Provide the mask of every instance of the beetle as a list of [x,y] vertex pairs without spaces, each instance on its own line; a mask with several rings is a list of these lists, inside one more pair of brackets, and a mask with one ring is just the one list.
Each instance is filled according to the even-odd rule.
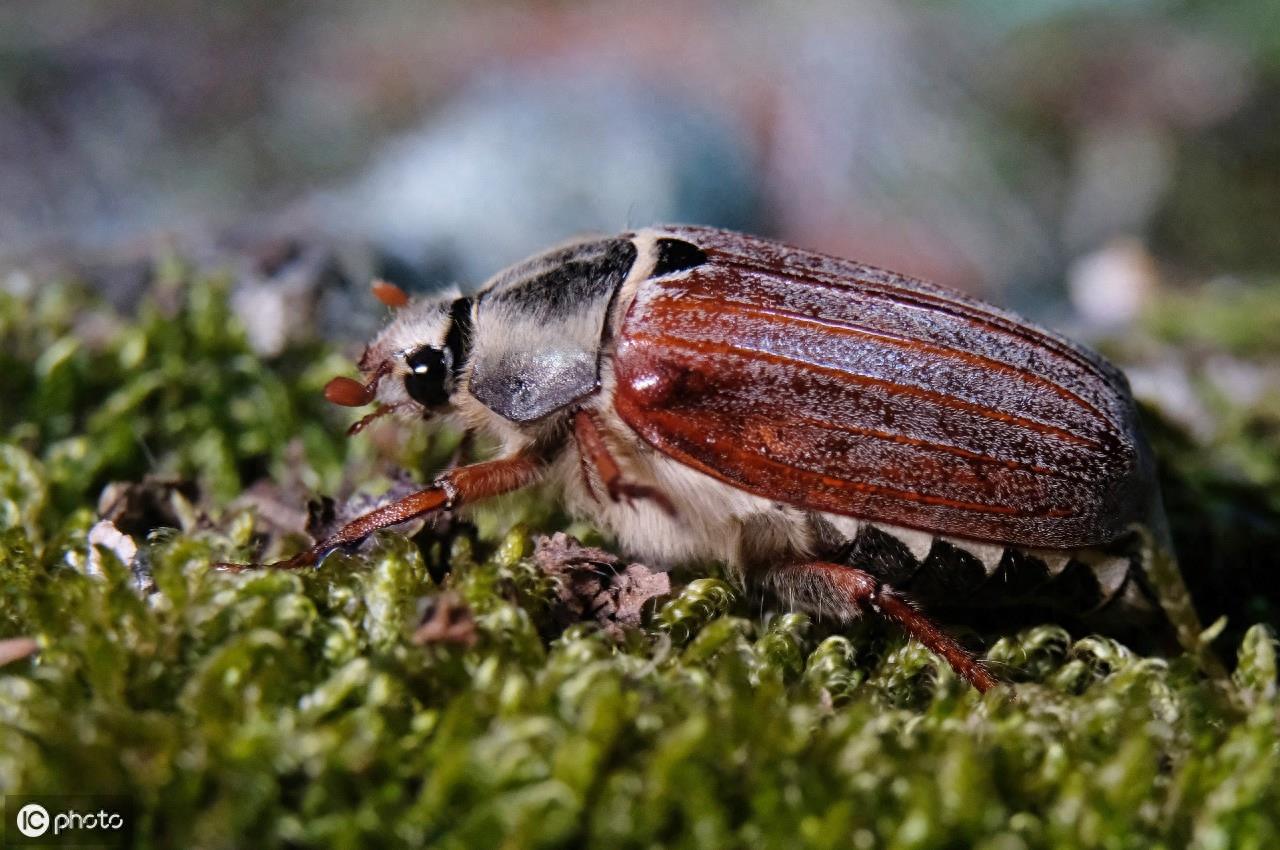
[[353,431],[390,412],[421,420],[450,415],[467,431],[489,433],[502,446],[496,458],[446,471],[420,491],[366,514],[278,567],[303,568],[375,531],[439,509],[455,508],[549,479],[560,489],[568,509],[610,532],[626,554],[661,565],[718,561],[794,606],[843,621],[870,611],[900,625],[982,692],[999,681],[986,665],[938,625],[938,613],[999,608],[1069,613],[1090,628],[1141,630],[1170,623],[1185,641],[1200,631],[1184,594],[1170,602],[1156,594],[1149,573],[1163,523],[1152,458],[1123,374],[1097,354],[1004,310],[929,282],[736,232],[697,226],[660,226],[558,246],[499,273],[473,295],[454,293],[410,301],[394,285],[378,284],[374,293],[399,311],[359,359],[364,381],[336,377],[324,389],[329,401],[348,406],[378,405]]

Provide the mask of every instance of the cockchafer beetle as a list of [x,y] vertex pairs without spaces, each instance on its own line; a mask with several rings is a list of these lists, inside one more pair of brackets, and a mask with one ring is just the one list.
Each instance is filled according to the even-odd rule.
[[719,561],[796,607],[845,621],[868,610],[899,624],[983,692],[998,679],[915,603],[936,614],[1003,607],[1072,617],[1087,628],[1131,632],[1169,628],[1192,646],[1200,630],[1166,545],[1152,462],[1124,376],[1100,356],[1017,316],[927,281],[725,230],[674,225],[567,243],[502,271],[474,295],[451,294],[407,302],[401,291],[381,283],[374,293],[400,311],[362,354],[363,383],[336,377],[325,389],[332,403],[379,406],[353,429],[391,411],[417,419],[453,415],[466,430],[493,434],[503,447],[498,458],[446,471],[425,489],[371,512],[278,567],[311,566],[330,550],[356,543],[374,531],[441,508],[457,507],[549,479],[562,490],[568,509],[610,531],[626,554],[660,565]]

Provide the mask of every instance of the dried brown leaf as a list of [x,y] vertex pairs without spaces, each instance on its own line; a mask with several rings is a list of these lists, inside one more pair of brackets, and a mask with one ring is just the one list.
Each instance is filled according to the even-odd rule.
[[610,637],[621,638],[624,628],[641,625],[645,605],[651,600],[670,593],[670,582],[668,574],[637,563],[622,566],[618,557],[602,549],[586,546],[564,533],[560,532],[548,537],[539,538],[535,547],[534,558],[540,569],[556,581],[557,601],[553,613],[562,627],[580,621],[595,621]]

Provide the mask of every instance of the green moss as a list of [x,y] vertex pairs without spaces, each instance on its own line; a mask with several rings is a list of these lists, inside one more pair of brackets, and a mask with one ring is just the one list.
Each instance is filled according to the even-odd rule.
[[[1235,697],[1225,700],[1182,659],[1144,658],[1102,637],[1074,640],[1056,625],[1034,627],[992,642],[989,655],[1018,690],[978,696],[922,648],[867,623],[839,632],[799,614],[770,616],[720,578],[693,580],[660,607],[649,626],[617,645],[588,624],[554,629],[555,587],[533,564],[530,534],[561,524],[535,494],[491,510],[477,533],[430,540],[425,550],[449,565],[441,584],[432,578],[418,545],[390,534],[307,573],[219,573],[208,562],[248,552],[253,515],[224,510],[227,502],[257,478],[298,474],[312,491],[333,491],[347,469],[370,479],[389,468],[362,441],[346,442],[338,419],[318,401],[323,380],[347,364],[320,344],[298,345],[270,363],[251,355],[216,281],[180,288],[173,278],[133,320],[119,320],[66,288],[47,288],[35,300],[0,299],[0,388],[8,401],[0,418],[0,636],[35,635],[42,651],[0,669],[0,794],[117,793],[136,801],[140,846],[741,847],[1280,847],[1280,713],[1274,633],[1256,624],[1239,638]],[[99,575],[91,575],[85,534],[102,484],[155,472],[197,477],[211,498],[185,531],[157,532],[141,544],[158,592],[142,597],[128,568],[103,550]],[[457,591],[475,619],[474,641],[413,644],[419,601],[446,588]],[[79,323],[91,313],[109,325],[92,339]]]
[[1195,294],[1165,294],[1147,317],[1148,324],[1160,338],[1183,347],[1199,347],[1241,355],[1261,354],[1280,355],[1280,336],[1275,332],[1280,322],[1280,282],[1263,281],[1249,286],[1238,283],[1234,285],[1221,284]]

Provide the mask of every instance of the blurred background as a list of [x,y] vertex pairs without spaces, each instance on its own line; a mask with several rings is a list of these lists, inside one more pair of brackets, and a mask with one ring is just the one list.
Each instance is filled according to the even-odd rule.
[[[384,318],[366,287],[376,274],[418,291],[455,283],[472,288],[502,266],[571,235],[668,221],[726,225],[930,278],[1004,304],[1099,345],[1126,368],[1138,396],[1150,405],[1184,564],[1237,625],[1280,615],[1280,71],[1280,4],[1272,0],[931,0],[927,2],[490,2],[305,3],[295,0],[0,2],[0,292],[23,298],[49,280],[74,278],[127,314],[153,286],[158,258],[175,257],[225,276],[255,352],[269,359],[315,335],[353,352]],[[242,471],[225,486],[229,493],[252,478]]]
[[[152,255],[158,243],[215,256],[295,239],[325,252],[371,250],[365,260],[419,286],[479,282],[503,265],[581,230],[615,231],[658,220],[720,224],[933,278],[1043,316],[1067,309],[1088,323],[1124,323],[1160,276],[1173,281],[1274,272],[1280,248],[1280,4],[1263,0],[1197,2],[1064,0],[889,2],[398,2],[346,4],[242,0],[238,2],[78,2],[0,4],[0,261],[74,261],[115,270],[102,284],[130,297],[129,260]],[[298,252],[275,244],[274,266]]]

